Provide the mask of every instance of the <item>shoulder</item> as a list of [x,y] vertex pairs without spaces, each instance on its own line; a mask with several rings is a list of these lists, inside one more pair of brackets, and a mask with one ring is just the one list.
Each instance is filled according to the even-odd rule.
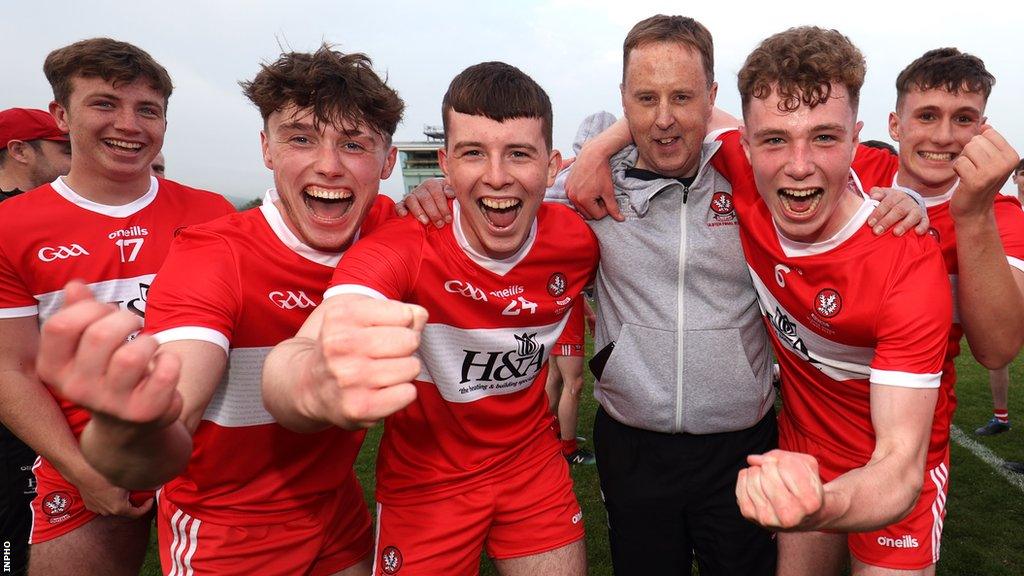
[[223,214],[235,212],[233,205],[223,196],[214,192],[184,185],[175,181],[157,178],[159,191],[164,196],[165,200],[188,207],[196,211],[209,210],[217,214]]

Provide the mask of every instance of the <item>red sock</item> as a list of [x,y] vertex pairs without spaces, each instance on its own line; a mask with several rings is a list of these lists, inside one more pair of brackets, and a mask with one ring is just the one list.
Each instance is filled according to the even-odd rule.
[[1002,423],[1008,423],[1008,410],[994,410],[993,414],[994,414],[995,419]]
[[563,455],[567,456],[572,454],[578,449],[578,445],[577,441],[574,436],[574,438],[568,440],[564,439],[561,440],[561,448]]

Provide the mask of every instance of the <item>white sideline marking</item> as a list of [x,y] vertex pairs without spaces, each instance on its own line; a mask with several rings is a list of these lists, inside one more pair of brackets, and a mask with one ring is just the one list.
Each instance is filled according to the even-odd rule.
[[950,432],[951,439],[959,445],[969,451],[992,468],[1012,485],[1024,492],[1024,475],[1017,474],[1008,470],[1003,467],[1004,460],[996,455],[986,447],[980,443],[969,437],[960,429],[955,425],[951,425]]

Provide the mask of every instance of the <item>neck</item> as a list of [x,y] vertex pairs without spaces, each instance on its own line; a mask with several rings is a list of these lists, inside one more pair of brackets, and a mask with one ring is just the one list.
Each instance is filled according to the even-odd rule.
[[149,172],[144,172],[125,180],[115,180],[95,173],[87,169],[76,170],[74,165],[68,175],[64,177],[65,183],[80,196],[95,203],[110,206],[118,206],[128,204],[142,197],[149,191],[151,182]]
[[913,190],[923,197],[935,197],[944,195],[949,191],[956,181],[955,176],[952,180],[934,185],[930,185],[910,179],[902,169],[897,171],[896,184]]
[[0,190],[7,191],[17,190],[26,191],[35,187],[24,175],[17,174],[12,171],[0,170]]

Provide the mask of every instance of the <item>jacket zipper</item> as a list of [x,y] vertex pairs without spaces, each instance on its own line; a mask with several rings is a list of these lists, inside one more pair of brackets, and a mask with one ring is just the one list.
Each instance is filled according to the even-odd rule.
[[685,269],[687,242],[687,216],[686,203],[690,186],[684,186],[682,205],[680,209],[680,244],[678,262],[677,313],[677,355],[676,362],[677,368],[676,373],[677,379],[675,432],[682,432],[682,417],[683,407],[682,403],[683,385],[682,377],[683,369],[683,355],[684,347],[683,337],[684,319],[683,296],[685,289]]

